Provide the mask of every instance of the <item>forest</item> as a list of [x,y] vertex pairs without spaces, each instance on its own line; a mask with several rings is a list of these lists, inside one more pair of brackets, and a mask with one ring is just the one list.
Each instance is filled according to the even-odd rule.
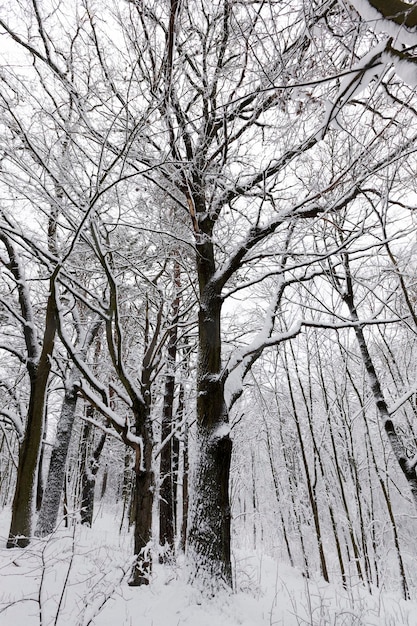
[[[417,367],[413,355],[417,347],[417,5],[395,0],[134,0],[4,0],[0,16],[0,624],[78,625],[103,624],[179,625],[417,624]],[[150,600],[158,595],[167,605],[185,596],[174,615],[161,613]],[[298,576],[294,589],[284,601],[285,581]]]

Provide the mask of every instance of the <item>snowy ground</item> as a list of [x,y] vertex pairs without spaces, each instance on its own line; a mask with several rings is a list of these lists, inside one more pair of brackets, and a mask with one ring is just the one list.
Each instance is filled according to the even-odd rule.
[[9,519],[8,512],[0,513],[0,626],[7,626],[241,626],[353,626],[417,626],[417,601],[406,602],[394,595],[376,593],[371,596],[357,585],[348,590],[327,584],[319,579],[309,581],[298,572],[265,556],[240,553],[235,557],[237,593],[222,593],[214,599],[207,599],[183,581],[180,567],[156,565],[151,585],[146,588],[129,588],[126,582],[131,558],[130,538],[118,537],[117,524],[111,516],[100,515],[92,530],[80,527],[60,530],[46,541],[35,540],[27,549],[6,550],[5,545]]

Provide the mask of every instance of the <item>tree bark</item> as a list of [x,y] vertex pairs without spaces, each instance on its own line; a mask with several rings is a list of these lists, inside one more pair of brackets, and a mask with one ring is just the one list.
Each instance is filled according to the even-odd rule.
[[177,353],[178,319],[180,300],[178,295],[180,284],[180,266],[176,259],[174,265],[174,282],[176,293],[172,305],[172,321],[169,333],[167,352],[167,371],[165,383],[161,433],[162,441],[168,440],[161,452],[160,467],[161,484],[160,489],[160,532],[159,541],[161,546],[166,548],[172,553],[174,549],[175,539],[175,504],[173,458],[174,453],[172,432],[174,427],[173,420],[173,409],[175,390],[175,365]]
[[54,278],[51,278],[51,293],[48,299],[42,351],[38,363],[29,363],[28,368],[30,380],[30,395],[25,435],[20,449],[17,473],[17,480],[12,509],[12,516],[7,547],[24,547],[28,545],[32,535],[36,496],[39,459],[43,434],[47,388],[51,366],[51,359],[55,341],[56,329],[54,288]]
[[[175,436],[173,444],[174,447],[175,481],[174,487],[178,495],[180,488],[182,497],[181,525],[179,529],[179,538],[178,549],[184,552],[186,548],[187,528],[189,505],[188,482],[189,469],[188,448],[188,423],[184,423],[181,438],[182,446],[179,438]],[[183,382],[179,387],[177,414],[176,419],[177,423],[182,423],[184,415],[185,393]],[[178,505],[178,497],[174,501],[174,517],[177,522],[179,518]],[[182,453],[182,473],[180,476],[180,456]]]
[[154,485],[152,445],[153,441],[152,426],[150,419],[148,418],[143,425],[140,433],[143,443],[142,451],[138,448],[136,452],[135,475],[135,485],[134,508],[135,525],[134,532],[134,552],[136,559],[128,582],[129,586],[135,586],[148,585],[152,566],[152,561],[150,549],[150,543],[152,536],[153,495]]
[[35,533],[38,537],[43,537],[53,532],[57,522],[58,515],[64,483],[67,457],[74,421],[77,402],[77,393],[74,385],[72,385],[66,390],[63,402],[60,418],[57,425],[56,442],[52,451],[47,480]]
[[[90,458],[86,453],[84,464],[82,478],[81,517],[81,523],[90,527],[92,526],[93,519],[96,478],[99,467],[99,461],[106,439],[106,433],[102,432]],[[85,444],[87,447],[87,440],[92,426],[87,422],[84,429]]]
[[162,441],[170,437],[164,447],[161,453],[160,468],[161,483],[160,490],[159,514],[160,518],[159,543],[164,548],[172,552],[174,548],[175,536],[174,513],[174,489],[172,459],[173,454],[172,425],[172,407],[174,396],[175,379],[173,375],[168,375],[165,386],[162,426]]
[[211,279],[214,275],[214,253],[212,244],[209,240],[198,247],[197,265],[200,285],[199,335],[197,385],[197,446],[190,501],[189,530],[187,545],[187,554],[190,567],[190,580],[202,582],[206,589],[214,591],[220,586],[232,587],[231,551],[230,547],[231,527],[231,518],[229,494],[229,485],[232,444],[229,433],[228,414],[224,398],[224,386],[220,375],[221,365],[221,297]]
[[230,528],[231,520],[229,496],[229,480],[232,443],[228,436],[216,436],[212,428],[207,429],[202,425],[198,425],[197,430],[198,441],[197,460],[196,468],[193,479],[193,490],[190,511],[187,551],[188,558],[191,562],[191,580],[203,582],[206,588],[213,591],[223,582],[228,587],[232,587],[232,577],[230,539]]

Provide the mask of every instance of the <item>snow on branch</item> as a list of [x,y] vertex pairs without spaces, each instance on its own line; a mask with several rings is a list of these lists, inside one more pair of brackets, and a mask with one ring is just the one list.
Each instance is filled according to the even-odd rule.
[[326,114],[322,132],[324,136],[328,127],[331,125],[339,126],[337,118],[344,105],[367,88],[372,80],[378,79],[384,70],[386,65],[383,54],[387,47],[387,40],[385,39],[377,45],[368,53],[364,55],[356,65],[352,68],[353,74],[345,77],[341,84],[338,92],[333,103],[329,101],[326,104]]
[[[90,388],[86,385],[84,380],[80,380],[77,386],[79,392],[84,397],[105,417],[110,421],[123,442],[135,448],[138,446],[142,447],[142,438],[134,435],[129,429],[128,422],[124,419],[101,400],[99,396]],[[105,432],[115,435],[113,431],[106,429]],[[103,430],[103,426],[98,423],[94,422],[93,423],[98,426]]]
[[255,361],[266,348],[275,346],[285,341],[293,338],[301,331],[302,321],[300,320],[294,323],[291,328],[286,331],[272,334],[267,329],[267,324],[264,325],[264,332],[261,331],[247,348],[238,352],[229,364],[225,373],[225,383],[224,392],[226,405],[229,410],[241,395],[243,390],[243,381]]
[[6,444],[9,454],[11,460],[16,469],[17,469],[18,465],[17,461],[15,458],[13,451],[12,446],[9,440],[8,435],[3,425],[0,420],[0,428],[3,434],[4,440]]
[[388,412],[390,416],[397,412],[417,391],[417,385],[414,385],[400,396],[393,405],[389,407]]
[[27,358],[20,351],[9,345],[0,343],[0,350],[2,350],[9,353],[17,358],[22,364],[26,364],[27,362]]
[[326,103],[326,115],[322,138],[331,122],[337,125],[337,116],[344,105],[366,89],[373,80],[379,80],[389,65],[393,65],[396,73],[402,81],[412,87],[417,87],[417,57],[415,53],[417,45],[417,5],[411,5],[400,0],[352,0],[351,3],[360,15],[376,33],[382,33],[389,35],[362,57],[352,69],[354,75],[345,77],[334,101]]
[[397,43],[407,46],[415,46],[417,43],[417,5],[404,2],[401,0],[350,0],[350,3],[375,32],[384,32],[391,36]]
[[[65,324],[63,320],[63,314],[59,300],[60,299],[56,299],[56,312],[58,327],[58,333],[63,344],[76,368],[79,370],[88,382],[100,395],[104,406],[110,404],[108,394],[108,390],[104,384],[100,381],[87,364],[85,360],[85,353],[77,347],[74,347],[70,338],[67,334],[65,328]],[[113,386],[114,391],[118,396],[128,407],[132,407],[132,402],[129,396],[119,387]]]
[[[417,56],[411,54],[405,50],[398,50],[392,46],[390,41],[389,41],[383,57],[389,62],[393,63],[395,68],[396,73],[401,79],[405,83],[412,87],[417,87]],[[415,44],[417,47],[417,34]]]
[[8,424],[12,425],[18,436],[20,440],[23,438],[24,432],[23,424],[20,418],[17,414],[6,409],[0,409],[0,417],[3,417]]
[[404,320],[407,318],[394,317],[396,318],[390,318],[378,319],[374,318],[358,320],[353,320],[349,319],[345,321],[335,322],[318,321],[314,320],[303,320],[301,325],[307,327],[336,330],[375,325],[379,325],[394,324]]

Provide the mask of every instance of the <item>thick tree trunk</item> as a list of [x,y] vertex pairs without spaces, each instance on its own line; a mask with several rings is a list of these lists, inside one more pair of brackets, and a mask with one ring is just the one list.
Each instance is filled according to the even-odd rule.
[[187,553],[190,569],[190,580],[202,583],[205,589],[214,591],[223,585],[232,587],[231,552],[230,548],[231,524],[229,485],[232,444],[229,434],[228,414],[224,398],[224,386],[220,376],[221,368],[221,338],[220,334],[221,298],[211,280],[214,274],[213,246],[209,243],[201,246],[197,263],[200,285],[199,342],[197,393],[197,451],[190,496],[189,531],[187,545]]
[[57,426],[56,441],[52,451],[46,484],[39,515],[35,533],[38,537],[43,537],[53,532],[57,522],[58,515],[64,483],[65,477],[66,464],[75,415],[77,400],[77,394],[75,389],[72,385],[65,392],[60,418]]
[[131,586],[149,585],[149,578],[151,573],[152,563],[150,548],[150,544],[152,536],[152,523],[154,482],[152,456],[152,424],[148,418],[140,434],[143,439],[143,455],[140,459],[140,450],[137,451],[137,455],[135,469],[136,474],[135,479],[134,514],[135,518],[134,541],[134,552],[136,559],[128,584]]
[[[33,532],[33,523],[35,510],[39,460],[44,427],[44,421],[47,390],[56,331],[55,308],[54,298],[51,294],[48,301],[42,352],[37,364],[28,364],[30,380],[30,395],[26,428],[19,455],[16,486],[12,508],[12,516],[7,547],[24,547],[28,545]],[[53,281],[51,278],[51,292],[54,288]]]
[[191,565],[191,580],[202,582],[207,590],[215,591],[222,583],[228,587],[232,587],[232,576],[230,542],[230,525],[231,521],[229,495],[229,479],[232,443],[229,437],[218,434],[212,429],[206,429],[203,425],[198,425],[197,430],[198,446],[196,467],[193,477],[193,489],[190,510],[187,550],[188,559]]
[[37,393],[37,378],[35,373],[31,381],[30,398],[26,430],[19,454],[16,485],[12,508],[12,516],[7,547],[23,547],[27,546],[33,533],[32,529],[36,500],[38,468],[40,453],[41,440],[43,432],[44,408],[44,403]]

